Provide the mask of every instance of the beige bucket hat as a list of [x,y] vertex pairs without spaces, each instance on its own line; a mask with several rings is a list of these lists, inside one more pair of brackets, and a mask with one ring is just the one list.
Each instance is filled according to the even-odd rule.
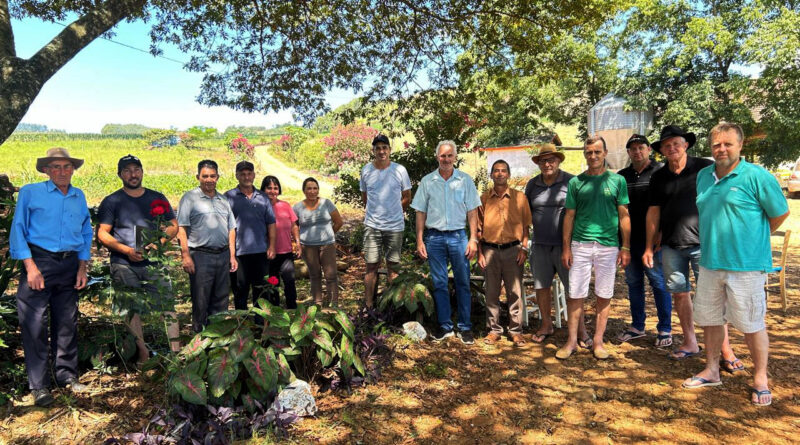
[[45,173],[45,167],[51,162],[55,160],[61,160],[65,159],[71,162],[76,170],[82,166],[85,160],[71,157],[66,149],[61,147],[54,147],[47,150],[46,156],[37,159],[36,168],[39,172]]

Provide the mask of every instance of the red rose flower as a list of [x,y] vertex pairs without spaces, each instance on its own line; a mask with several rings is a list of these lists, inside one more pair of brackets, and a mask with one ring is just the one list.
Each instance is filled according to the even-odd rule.
[[276,286],[279,282],[278,278],[275,276],[270,276],[268,279],[268,283],[271,285]]
[[150,211],[151,216],[155,217],[158,216],[163,215],[169,211],[170,207],[169,202],[159,199],[155,199],[150,205],[151,210]]

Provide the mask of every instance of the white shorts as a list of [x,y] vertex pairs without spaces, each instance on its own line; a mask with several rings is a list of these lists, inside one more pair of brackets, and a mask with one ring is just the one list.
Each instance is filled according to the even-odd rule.
[[744,333],[754,333],[765,329],[766,299],[764,287],[766,278],[766,273],[759,271],[741,271],[711,270],[700,266],[700,272],[698,277],[696,294],[694,300],[694,322],[700,326],[719,326],[724,325],[726,321]]
[[582,299],[588,296],[592,267],[595,271],[595,284],[594,288],[596,296],[600,298],[609,299],[613,297],[616,271],[616,264],[619,248],[615,246],[605,246],[596,242],[584,243],[573,241],[571,247],[573,261],[572,266],[569,270],[569,297],[575,299]]

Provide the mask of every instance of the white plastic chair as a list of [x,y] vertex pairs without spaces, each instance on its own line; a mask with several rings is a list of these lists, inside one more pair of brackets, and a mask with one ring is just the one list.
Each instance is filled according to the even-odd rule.
[[[555,309],[555,317],[554,324],[556,328],[562,328],[562,316],[565,324],[568,318],[565,291],[563,284],[557,276],[554,278],[551,290],[553,301],[552,307]],[[523,320],[525,326],[529,326],[529,320],[530,314],[535,313],[537,318],[541,319],[542,315],[538,305],[534,302],[536,297],[535,290],[532,294],[525,293],[523,300],[525,305]],[[532,282],[532,280],[523,280],[523,286],[526,290],[528,286],[524,286],[525,281]],[[529,241],[528,246],[531,252],[532,242]],[[529,261],[532,265],[532,253],[529,257]]]

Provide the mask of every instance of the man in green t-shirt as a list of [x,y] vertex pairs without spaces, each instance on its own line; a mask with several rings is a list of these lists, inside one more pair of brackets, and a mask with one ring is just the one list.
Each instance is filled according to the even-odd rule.
[[[630,220],[627,206],[629,202],[626,182],[623,177],[608,170],[605,161],[608,152],[605,141],[601,136],[587,138],[584,145],[584,154],[588,170],[570,180],[565,205],[566,211],[562,233],[563,241],[562,261],[569,272],[568,326],[569,336],[567,343],[555,353],[558,359],[567,359],[580,346],[592,349],[596,359],[608,359],[609,353],[603,348],[603,338],[610,310],[610,300],[613,296],[616,265],[625,268],[630,261]],[[596,330],[591,344],[579,344],[577,336],[579,323],[583,316],[583,303],[588,294],[592,268],[595,268]],[[622,243],[620,248],[620,232],[622,236]]]

